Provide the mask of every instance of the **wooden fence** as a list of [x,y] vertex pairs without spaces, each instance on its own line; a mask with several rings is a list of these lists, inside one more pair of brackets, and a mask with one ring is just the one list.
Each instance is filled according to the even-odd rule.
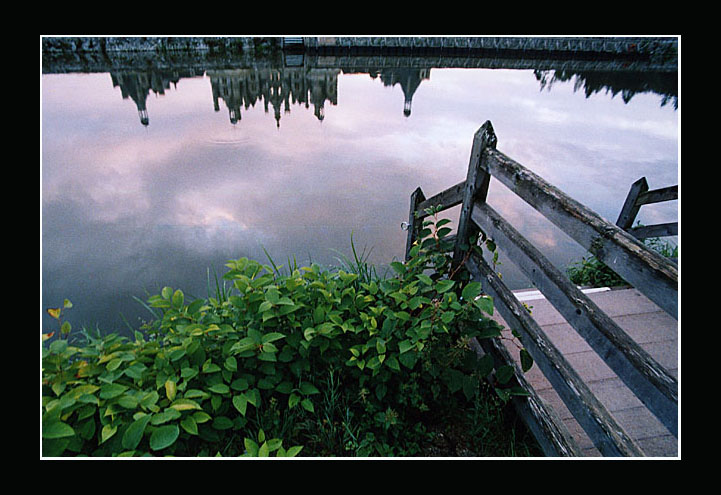
[[664,202],[678,199],[678,185],[653,190],[649,190],[649,186],[645,177],[642,177],[632,185],[625,201],[618,219],[615,224],[638,239],[643,239],[651,237],[661,237],[678,235],[678,222],[633,227],[633,223],[642,205]]
[[[673,317],[678,319],[678,277],[676,265],[649,248],[619,226],[613,225],[496,149],[497,140],[491,122],[487,120],[474,136],[466,180],[426,199],[420,187],[411,194],[406,256],[417,237],[427,208],[440,205],[442,210],[461,205],[455,240],[454,263],[459,263],[467,253],[463,248],[470,236],[480,230],[498,245],[592,348],[674,436],[678,437],[678,386],[676,378],[660,365],[486,202],[491,175],[496,178]],[[517,330],[525,347],[579,424],[603,456],[642,456],[643,452],[594,395],[524,307],[482,257],[472,254],[465,263],[474,279],[482,282],[484,291],[493,297],[496,309],[509,326]],[[529,391],[530,397],[514,397],[515,405],[548,456],[581,456],[578,447],[564,425],[528,385],[521,371],[500,341],[485,339],[479,344],[484,352],[491,354],[498,365],[509,364],[515,367],[517,383]]]

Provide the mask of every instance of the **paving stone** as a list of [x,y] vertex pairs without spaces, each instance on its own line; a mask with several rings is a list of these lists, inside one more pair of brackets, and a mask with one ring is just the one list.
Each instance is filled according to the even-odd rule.
[[[527,300],[533,317],[556,347],[621,426],[649,457],[677,457],[679,449],[678,442],[581,337],[545,299]],[[587,294],[590,298],[660,364],[674,376],[678,377],[679,333],[678,323],[635,289],[625,289]],[[536,364],[525,376],[536,391],[557,413],[576,440],[584,455],[601,456],[598,451]],[[519,360],[517,348],[506,340],[505,344],[515,359]],[[493,318],[508,327],[499,314]]]

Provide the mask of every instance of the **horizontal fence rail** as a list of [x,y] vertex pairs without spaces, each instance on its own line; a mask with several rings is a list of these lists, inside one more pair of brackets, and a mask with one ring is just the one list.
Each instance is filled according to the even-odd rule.
[[628,232],[634,237],[638,239],[645,239],[651,237],[661,237],[678,235],[678,224],[677,222],[635,227],[632,226],[641,206],[651,204],[669,201],[678,199],[678,185],[651,190],[649,188],[646,178],[642,177],[632,185],[616,222],[617,226]]
[[[650,249],[619,226],[613,225],[496,149],[497,140],[491,124],[488,120],[474,135],[467,179],[427,199],[419,187],[412,193],[406,253],[418,236],[426,208],[441,206],[441,211],[462,204],[454,244],[454,261],[464,259],[473,279],[485,281],[483,289],[493,297],[501,315],[507,323],[520,331],[526,348],[580,425],[603,455],[634,456],[644,455],[581,380],[522,305],[482,258],[475,255],[463,256],[469,236],[480,230],[492,239],[529,278],[566,320],[672,434],[678,437],[678,386],[676,378],[661,366],[491,207],[485,202],[491,175],[495,177],[668,313],[677,318],[678,278],[676,265]],[[544,436],[545,451],[573,455],[578,451],[566,438],[567,431],[532,393],[528,403],[516,404],[536,436]],[[674,187],[651,191],[641,185],[631,204],[635,206],[674,198]],[[501,343],[483,343],[483,350],[501,360],[509,360],[498,348]]]

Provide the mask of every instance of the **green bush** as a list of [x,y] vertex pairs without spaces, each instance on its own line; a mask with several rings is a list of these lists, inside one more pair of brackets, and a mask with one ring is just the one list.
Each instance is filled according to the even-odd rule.
[[42,352],[42,451],[45,456],[78,455],[103,456],[177,456],[304,455],[321,456],[422,455],[422,444],[429,439],[428,425],[443,421],[448,412],[525,392],[512,385],[512,367],[498,367],[495,391],[482,380],[495,368],[490,356],[479,358],[469,345],[471,338],[501,337],[502,327],[487,317],[493,310],[492,299],[482,293],[481,283],[470,281],[465,270],[451,270],[447,221],[433,217],[425,225],[407,263],[392,262],[393,277],[381,279],[365,271],[323,270],[317,265],[289,269],[288,274],[246,258],[229,261],[223,279],[233,287],[206,299],[187,300],[182,290],[167,287],[147,300],[148,306],[162,312],[162,316],[135,331],[134,340],[115,335],[85,336],[84,342],[71,344],[66,335],[45,341]]

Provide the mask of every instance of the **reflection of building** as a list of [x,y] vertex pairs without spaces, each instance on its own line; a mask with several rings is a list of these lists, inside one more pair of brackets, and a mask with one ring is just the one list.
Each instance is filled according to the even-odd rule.
[[430,78],[430,68],[391,68],[369,73],[374,79],[379,74],[384,86],[393,86],[399,83],[405,96],[404,107],[404,114],[406,117],[410,116],[412,99],[414,93],[422,81]]
[[216,112],[220,110],[219,99],[223,100],[228,110],[231,123],[236,124],[241,118],[241,106],[247,109],[262,99],[266,113],[272,105],[277,126],[279,127],[282,106],[285,113],[289,113],[291,104],[305,105],[307,109],[311,103],[317,118],[322,121],[324,117],[324,105],[326,100],[337,106],[337,79],[340,69],[320,69],[286,68],[255,68],[207,71],[207,74],[211,81],[214,106]]
[[574,92],[582,88],[587,98],[603,90],[610,92],[613,96],[620,93],[624,103],[628,103],[636,94],[641,93],[652,92],[662,96],[661,107],[672,101],[675,110],[678,106],[678,78],[676,72],[659,72],[647,71],[642,73],[627,71],[606,71],[534,70],[535,77],[541,84],[542,91],[546,86],[550,89],[555,82],[567,82],[575,78],[574,85]]
[[137,107],[141,123],[145,126],[149,125],[149,121],[146,103],[147,97],[152,90],[156,95],[164,94],[166,89],[170,89],[170,82],[175,87],[180,79],[184,77],[191,77],[196,76],[195,71],[191,69],[188,71],[150,71],[139,72],[135,71],[129,72],[114,72],[110,74],[113,83],[113,87],[120,87],[123,99],[129,98],[133,100]]

